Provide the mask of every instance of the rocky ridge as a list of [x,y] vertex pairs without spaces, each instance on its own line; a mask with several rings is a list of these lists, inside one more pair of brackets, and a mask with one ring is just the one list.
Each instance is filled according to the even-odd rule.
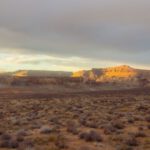
[[122,66],[113,67],[98,69],[94,68],[90,70],[84,70],[78,71],[73,73],[72,77],[81,77],[88,80],[93,80],[97,82],[104,82],[125,81],[129,80],[135,82],[137,80],[141,79],[145,79],[150,80],[150,71],[148,70],[144,70],[136,69],[126,65],[122,65]]

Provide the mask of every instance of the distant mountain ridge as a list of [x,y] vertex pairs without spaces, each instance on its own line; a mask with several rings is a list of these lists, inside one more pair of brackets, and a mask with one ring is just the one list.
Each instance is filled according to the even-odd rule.
[[74,72],[60,71],[54,71],[36,70],[20,70],[13,72],[8,72],[0,73],[1,76],[6,76],[23,77],[33,76],[40,77],[66,77],[81,78],[85,78],[91,80],[98,81],[96,82],[102,81],[125,80],[129,80],[139,78],[146,78],[150,80],[150,70],[148,70],[136,69],[126,65],[122,65],[120,66],[111,67],[105,68],[94,68],[90,70],[82,70]]
[[149,80],[150,80],[150,70],[146,70],[136,69],[126,65],[122,65],[120,66],[113,67],[98,69],[94,69],[96,68],[89,70],[84,70],[78,71],[73,73],[72,77],[81,77],[86,79],[93,80],[99,82],[114,81],[131,80],[136,80],[138,78],[145,78]]
[[40,85],[38,86],[49,85],[57,85],[58,87],[64,85],[74,86],[74,88],[77,88],[83,85],[91,86],[92,85],[97,87],[97,85],[102,85],[115,88],[115,87],[119,87],[124,88],[122,87],[128,88],[128,87],[132,88],[137,87],[145,87],[150,86],[150,70],[148,70],[136,69],[126,65],[122,65],[122,66],[111,67],[105,68],[94,68],[90,70],[83,70],[75,72],[55,71],[32,70],[20,70],[13,72],[9,72],[1,73],[0,76],[0,84],[2,85],[23,86],[33,86]]
[[50,71],[36,70],[19,70],[17,71],[12,73],[13,76],[21,77],[30,76],[44,76],[42,77],[49,76],[53,76],[58,77],[56,76],[60,77],[62,76],[66,77],[69,76],[67,77],[71,76],[72,73],[71,72],[59,71]]
[[11,72],[2,72],[1,71],[0,76],[6,76],[21,77],[26,77],[30,76],[29,77],[33,76],[38,77],[70,77],[72,74],[72,72],[62,71],[53,71],[37,70],[17,70],[19,71]]

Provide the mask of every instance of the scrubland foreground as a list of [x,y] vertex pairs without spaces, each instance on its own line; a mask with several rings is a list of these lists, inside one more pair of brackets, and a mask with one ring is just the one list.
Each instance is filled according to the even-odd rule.
[[115,91],[87,92],[70,94],[47,94],[43,95],[38,92],[33,94],[30,91],[30,96],[25,95],[18,89],[0,90],[0,150],[62,150],[60,149],[67,150],[149,150],[150,148],[150,89],[129,90]]

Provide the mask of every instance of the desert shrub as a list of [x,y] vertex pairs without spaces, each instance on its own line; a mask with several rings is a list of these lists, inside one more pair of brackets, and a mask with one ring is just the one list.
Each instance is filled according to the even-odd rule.
[[139,126],[138,129],[139,131],[143,131],[144,129],[144,127],[143,126]]
[[130,118],[132,117],[128,118],[128,123],[134,124],[133,123],[135,122],[134,118]]
[[9,147],[12,148],[17,148],[19,146],[19,142],[15,139],[11,139],[9,142]]
[[57,117],[53,117],[49,119],[49,121],[56,125],[60,124],[59,118]]
[[77,130],[78,127],[76,123],[77,122],[72,121],[70,122],[68,122],[67,127],[67,131],[71,133],[76,135],[77,134],[79,133],[78,128]]
[[21,130],[20,130],[16,132],[16,136],[22,136],[23,137],[28,135],[27,131],[23,129]]
[[[45,149],[44,150],[61,150],[59,148],[54,145],[51,145],[49,148]],[[41,149],[38,149],[38,150],[41,150]],[[35,150],[35,149],[34,149]],[[42,149],[43,150],[43,149]]]
[[3,133],[0,138],[2,140],[9,140],[13,137],[11,135],[7,133]]
[[57,136],[54,134],[53,134],[49,136],[48,139],[50,142],[55,142],[57,140]]
[[148,109],[148,107],[147,106],[140,104],[142,105],[137,106],[137,110],[140,111],[147,111]]
[[67,141],[67,139],[62,135],[58,135],[55,142],[55,145],[60,149],[68,148]]
[[124,138],[124,136],[122,135],[115,134],[110,137],[111,141],[122,142]]
[[34,150],[34,145],[33,141],[29,140],[28,140],[21,142],[19,145],[18,150]]
[[97,122],[93,121],[89,121],[91,122],[87,122],[86,125],[87,127],[92,128],[98,128],[98,126]]
[[150,122],[150,116],[148,116],[144,119],[148,122]]
[[144,132],[140,131],[136,133],[135,132],[135,137],[146,137],[146,134]]
[[148,127],[146,128],[150,129],[150,124],[146,126]]
[[40,136],[42,137],[37,137],[34,139],[34,143],[37,145],[46,145],[50,142],[48,137],[44,137]]
[[0,147],[3,148],[9,148],[9,140],[1,140],[0,143]]
[[32,124],[31,129],[40,129],[41,125],[37,123],[36,124]]
[[101,136],[101,135],[94,131],[89,131],[91,132],[84,132],[80,134],[80,138],[85,140],[86,141],[92,141],[101,142],[103,140]]
[[79,117],[79,123],[84,126],[86,126],[86,122],[87,124],[86,119],[85,117],[81,117],[80,119]]
[[129,138],[125,139],[124,143],[128,145],[129,146],[138,146],[139,143],[138,142],[134,136],[130,136],[132,137],[127,137]]
[[4,133],[1,129],[0,131],[0,136]]
[[44,134],[48,134],[52,132],[52,128],[51,128],[48,126],[42,126],[40,129],[40,133]]
[[1,140],[0,143],[0,147],[7,148],[17,148],[19,145],[18,141],[15,139],[10,139],[8,140],[4,139],[6,140]]
[[7,133],[5,133],[1,135],[0,142],[0,147],[9,148],[18,148],[20,142],[21,142],[25,139],[21,139],[21,137],[15,136],[13,136]]
[[116,147],[116,150],[133,150],[133,147],[131,146],[126,145],[122,144],[124,145],[120,145]]
[[17,136],[16,139],[18,142],[23,142],[24,141],[24,137],[22,136]]
[[80,150],[91,150],[91,148],[87,146],[83,146],[78,149]]
[[109,134],[113,134],[111,133],[116,132],[116,129],[110,124],[108,125],[107,125],[103,127],[104,129],[104,134],[108,135]]
[[20,123],[21,123],[19,118],[13,117],[11,117],[10,120],[13,125],[20,125]]
[[116,121],[112,123],[112,126],[117,129],[124,129],[125,127],[124,123],[120,121]]

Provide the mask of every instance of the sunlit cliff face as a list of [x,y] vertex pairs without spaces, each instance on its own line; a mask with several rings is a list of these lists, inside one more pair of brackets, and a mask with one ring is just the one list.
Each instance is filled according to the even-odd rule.
[[81,71],[73,72],[72,77],[83,77],[86,71],[83,70],[79,70]]
[[26,72],[28,71],[23,70],[21,71],[19,71],[14,74],[14,76],[19,77],[26,77],[28,73]]
[[123,66],[116,67],[108,68],[104,70],[104,75],[108,77],[123,77],[124,78],[133,77],[137,75],[137,72],[132,68],[128,66],[123,65]]
[[111,78],[115,77],[120,78],[128,78],[135,77],[137,75],[137,71],[134,69],[128,66],[124,65],[120,66],[114,67],[112,67],[104,69],[96,69],[95,73],[94,70],[94,69],[87,71],[82,70],[84,71],[82,71],[74,72],[72,76],[75,77],[80,77],[89,76],[91,78],[98,77],[103,76],[101,77]]

